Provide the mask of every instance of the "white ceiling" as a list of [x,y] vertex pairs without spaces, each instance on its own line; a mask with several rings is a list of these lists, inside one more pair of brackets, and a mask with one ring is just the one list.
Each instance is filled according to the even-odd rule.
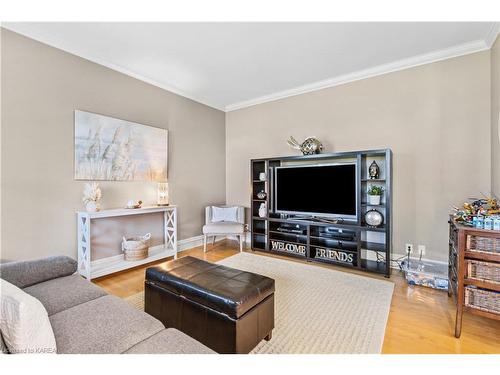
[[6,23],[1,26],[40,41],[208,105],[223,110],[232,110],[243,107],[405,68],[478,51],[488,49],[499,31],[496,23],[439,22],[435,23]]

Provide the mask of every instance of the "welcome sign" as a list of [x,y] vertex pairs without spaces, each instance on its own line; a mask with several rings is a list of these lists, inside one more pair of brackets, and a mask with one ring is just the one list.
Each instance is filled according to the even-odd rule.
[[271,240],[271,250],[285,252],[294,254],[302,256],[306,256],[306,245],[301,245],[293,243],[275,240]]
[[341,263],[345,263],[355,265],[357,261],[357,254],[340,250],[336,250],[321,248],[317,247],[319,248],[315,248],[315,254],[314,258],[319,259],[323,259],[337,262]]

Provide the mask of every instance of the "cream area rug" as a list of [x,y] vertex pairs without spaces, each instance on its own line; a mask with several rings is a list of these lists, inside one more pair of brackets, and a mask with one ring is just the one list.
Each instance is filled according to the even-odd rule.
[[[354,353],[377,353],[381,352],[394,286],[392,282],[356,275],[312,265],[246,253],[240,253],[223,260],[218,263],[226,266],[267,276],[275,279],[275,327],[272,338],[269,342],[263,340],[251,353],[289,354]],[[144,297],[142,292],[127,298],[127,301],[142,310]]]

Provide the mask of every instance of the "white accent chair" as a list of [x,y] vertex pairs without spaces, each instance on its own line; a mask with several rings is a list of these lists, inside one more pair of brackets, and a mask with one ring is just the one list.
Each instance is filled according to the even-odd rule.
[[209,236],[212,236],[212,244],[215,244],[216,236],[236,236],[239,238],[240,252],[242,252],[245,233],[245,211],[243,206],[215,206],[218,207],[237,207],[237,221],[224,221],[212,222],[213,214],[212,206],[207,206],[205,209],[205,225],[203,226],[204,244],[204,252],[207,252],[207,240]]

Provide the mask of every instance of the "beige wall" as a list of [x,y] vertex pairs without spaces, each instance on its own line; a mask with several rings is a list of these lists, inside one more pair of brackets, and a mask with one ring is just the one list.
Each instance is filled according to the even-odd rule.
[[[3,260],[25,259],[57,254],[76,256],[76,222],[75,211],[82,208],[81,197],[84,182],[73,180],[73,110],[79,109],[169,129],[169,177],[172,201],[179,205],[179,238],[184,239],[200,234],[205,204],[225,202],[225,124],[224,113],[179,96],[80,58],[3,29],[1,37],[2,47],[1,118],[2,122],[1,147],[2,221],[1,256]],[[123,206],[128,199],[141,199],[147,203],[154,203],[156,185],[152,183],[128,182],[103,182],[102,186],[103,194],[103,206],[107,208]]]
[[500,120],[499,116],[500,110],[500,39],[498,37],[491,50],[491,150],[492,180],[491,191],[500,199]]
[[324,143],[327,151],[340,151],[385,148],[391,148],[394,153],[394,253],[403,253],[405,242],[427,245],[427,258],[442,260],[447,258],[447,217],[452,205],[461,203],[465,199],[490,190],[490,55],[487,51],[401,71],[230,112],[226,114],[226,194],[228,203],[249,206],[249,160],[253,158],[297,154],[286,145],[285,140],[291,135],[300,140],[311,135],[319,137]]

